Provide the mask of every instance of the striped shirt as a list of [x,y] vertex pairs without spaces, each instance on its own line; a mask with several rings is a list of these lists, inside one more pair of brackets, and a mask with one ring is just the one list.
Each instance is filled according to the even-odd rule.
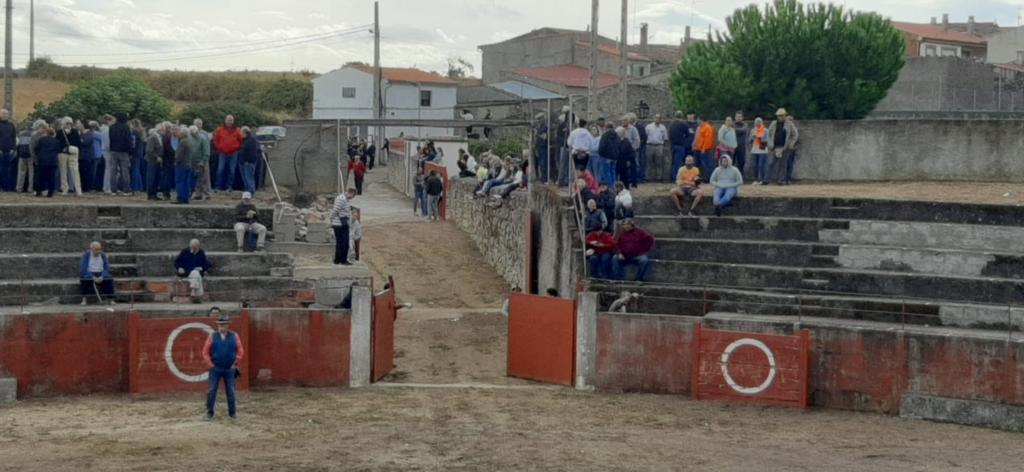
[[[330,220],[332,226],[342,226],[343,224],[347,225],[352,215],[351,208],[346,195],[343,193],[337,196],[332,209]],[[344,217],[345,223],[341,222]]]

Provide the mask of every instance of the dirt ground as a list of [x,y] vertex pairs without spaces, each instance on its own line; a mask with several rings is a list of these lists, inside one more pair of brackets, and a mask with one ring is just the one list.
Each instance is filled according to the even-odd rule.
[[[396,327],[396,368],[386,381],[364,389],[286,389],[240,393],[240,420],[204,422],[200,395],[130,397],[122,395],[26,400],[0,410],[0,470],[97,471],[140,470],[169,471],[287,470],[292,471],[372,470],[618,470],[641,471],[709,470],[944,471],[1019,471],[1024,460],[1023,435],[868,414],[814,409],[807,411],[690,401],[685,396],[593,393],[505,378],[506,321],[497,311],[507,288],[482,262],[470,240],[449,225],[425,223],[397,209],[386,218],[367,217],[364,258],[378,275],[394,274],[400,300],[414,303],[412,309],[401,310]],[[361,200],[365,212],[403,200],[376,188]]]

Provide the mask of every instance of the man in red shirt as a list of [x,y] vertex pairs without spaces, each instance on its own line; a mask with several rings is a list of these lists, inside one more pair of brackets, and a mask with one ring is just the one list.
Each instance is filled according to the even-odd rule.
[[654,237],[647,231],[636,227],[632,219],[624,219],[622,223],[622,229],[617,242],[617,254],[612,260],[612,267],[615,278],[620,280],[624,278],[623,268],[628,265],[637,265],[636,281],[645,281],[649,265],[649,258],[648,254],[654,246]]
[[240,129],[235,126],[235,118],[231,115],[227,115],[223,124],[215,130],[213,140],[213,147],[218,154],[218,162],[215,188],[224,191],[230,191],[233,187],[238,164],[238,153],[242,146],[243,137]]
[[355,187],[358,195],[362,195],[363,189],[364,177],[367,169],[364,160],[366,158],[359,157],[361,158],[350,159],[348,163],[348,170],[350,174],[354,175],[355,183]]
[[586,253],[590,272],[590,278],[612,278],[611,267],[612,259],[616,252],[616,243],[612,234],[601,228],[588,234],[586,238],[586,243],[587,249]]

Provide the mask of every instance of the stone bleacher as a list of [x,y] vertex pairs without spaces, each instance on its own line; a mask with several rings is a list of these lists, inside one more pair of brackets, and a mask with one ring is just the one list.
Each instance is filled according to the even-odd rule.
[[607,307],[620,290],[637,291],[643,296],[629,307],[631,312],[695,315],[716,311],[774,315],[809,316],[948,326],[1003,329],[1008,325],[1024,325],[1024,280],[1024,207],[901,201],[812,198],[741,198],[725,217],[709,216],[711,205],[703,205],[699,217],[679,217],[668,197],[636,198],[637,225],[652,232],[657,238],[649,284],[592,281],[592,288],[602,294],[602,307]]
[[[296,290],[308,288],[293,279],[294,267],[292,256],[286,253],[276,253],[268,242],[268,252],[236,253],[235,216],[234,208],[226,206],[132,205],[69,204],[0,205],[0,306],[40,303],[57,299],[61,303],[80,302],[78,273],[81,255],[93,240],[101,242],[109,256],[119,302],[165,302],[174,298],[176,277],[174,261],[179,251],[188,246],[190,239],[199,238],[213,266],[207,280],[207,300],[227,302],[277,300]],[[259,220],[272,229],[273,210],[260,209]]]

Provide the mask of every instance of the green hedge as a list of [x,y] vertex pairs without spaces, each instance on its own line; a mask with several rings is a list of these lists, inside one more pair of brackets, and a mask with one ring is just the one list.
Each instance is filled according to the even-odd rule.
[[190,123],[196,118],[201,118],[207,131],[211,131],[222,122],[226,115],[234,115],[237,126],[248,126],[253,127],[265,125],[276,125],[280,122],[275,118],[262,112],[257,108],[251,105],[239,102],[222,101],[199,104],[193,104],[188,106],[178,114],[177,119],[183,123]]

